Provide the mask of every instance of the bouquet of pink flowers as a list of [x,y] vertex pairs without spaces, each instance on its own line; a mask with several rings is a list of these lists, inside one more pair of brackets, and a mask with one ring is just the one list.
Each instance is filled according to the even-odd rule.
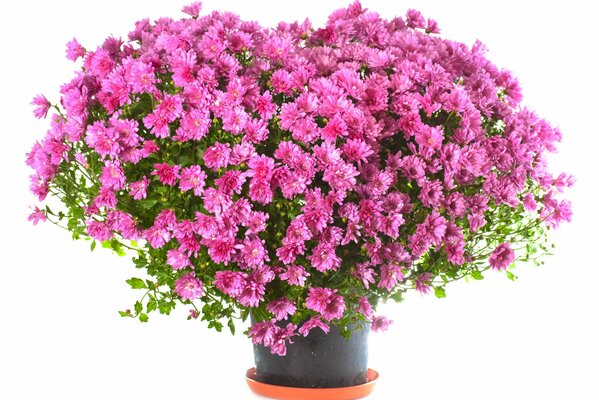
[[178,302],[190,307],[189,319],[199,317],[220,332],[226,322],[233,332],[236,318],[246,319],[251,312],[256,321],[247,334],[282,356],[287,342],[295,335],[336,325],[345,333],[370,322],[373,330],[384,330],[391,321],[375,313],[376,305],[389,299],[398,301],[411,289],[444,297],[447,283],[463,278],[482,279],[486,269],[504,270],[513,279],[509,268],[516,260],[535,261],[548,250],[546,231],[571,218],[570,203],[556,196],[573,182],[571,176],[549,174],[544,155],[554,150],[561,133],[520,104],[522,94],[515,78],[486,59],[480,42],[471,47],[439,37],[437,23],[410,9],[405,17],[387,20],[355,3],[332,14],[324,28],[314,29],[310,22],[282,23],[272,30],[225,12],[201,16],[199,2],[184,8],[186,19],[139,20],[126,41],[112,37],[91,51],[74,40],[67,44],[67,58],[83,63],[73,80],[62,86],[60,104],[52,104],[41,94],[34,99],[36,117],[45,117],[52,109],[51,126],[43,141],[35,143],[26,161],[33,169],[31,189],[41,202],[50,194],[62,201],[63,209],[36,208],[29,218],[34,222],[47,219],[70,230],[74,238],[90,239],[92,251],[98,242],[120,254],[130,253],[145,276],[126,281],[135,289],[143,290],[143,297],[121,315],[145,321],[153,310],[168,315]]

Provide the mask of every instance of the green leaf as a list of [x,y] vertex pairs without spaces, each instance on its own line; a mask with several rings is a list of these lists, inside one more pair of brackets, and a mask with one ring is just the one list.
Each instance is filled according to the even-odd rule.
[[232,335],[235,335],[235,325],[233,319],[229,319],[228,322],[228,326],[230,330]]
[[208,327],[209,328],[213,328],[219,332],[221,332],[223,327],[222,323],[221,323],[218,321],[210,321]]
[[480,280],[484,279],[484,277],[480,271],[476,270],[475,270],[470,273],[471,277],[476,280]]
[[139,321],[143,323],[148,322],[149,318],[147,314],[143,313],[142,312],[139,316]]
[[241,311],[241,318],[244,323],[247,319],[250,313],[250,311],[249,309],[245,309]]
[[134,289],[143,289],[147,288],[146,284],[145,283],[142,279],[138,278],[131,278],[125,281]]
[[97,242],[95,240],[91,243],[90,247],[91,251],[94,251],[95,247],[96,249]]
[[151,208],[158,203],[158,200],[154,199],[146,199],[142,200],[138,200],[137,203],[139,206],[145,209],[149,209]]
[[160,313],[163,314],[169,315],[172,310],[175,306],[175,303],[164,300],[159,300],[158,303],[158,308]]
[[134,304],[134,309],[136,313],[141,313],[143,306],[141,302],[140,301],[136,301],[135,306]]
[[515,281],[518,277],[512,273],[510,271],[506,270],[506,274],[508,278],[509,279],[513,281]]
[[400,302],[403,301],[403,292],[399,291],[391,295],[390,298],[396,302]]
[[157,303],[154,299],[154,301],[149,301],[147,304],[147,313],[149,313],[157,309]]
[[131,315],[131,314],[125,311],[118,311],[121,317],[130,317]]
[[444,298],[446,297],[446,293],[444,288],[442,287],[436,287],[434,288],[435,296],[438,298]]

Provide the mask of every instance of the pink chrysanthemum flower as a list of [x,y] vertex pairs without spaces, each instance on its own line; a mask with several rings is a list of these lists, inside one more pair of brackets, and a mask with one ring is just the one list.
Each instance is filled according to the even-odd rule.
[[345,302],[342,296],[337,294],[337,290],[328,288],[310,288],[306,303],[307,308],[320,313],[326,320],[330,321],[334,319],[341,318],[345,309]]
[[236,297],[240,295],[244,288],[246,280],[247,274],[241,272],[229,271],[217,271],[214,278],[213,283],[219,290],[228,295],[232,297]]
[[92,220],[88,220],[86,225],[86,233],[92,238],[101,242],[111,239],[114,236],[109,226],[105,223],[101,221]]
[[147,189],[150,183],[147,177],[143,176],[141,180],[129,183],[129,194],[136,200],[145,199],[147,196]]
[[157,80],[153,66],[148,63],[140,61],[134,61],[130,63],[128,82],[132,92],[141,93],[147,92],[149,93],[155,90],[155,85],[158,80]]
[[229,144],[217,143],[207,149],[204,153],[203,158],[206,167],[213,169],[223,168],[227,166],[229,162],[229,158],[231,153],[231,149]]
[[325,244],[318,244],[314,249],[312,254],[307,257],[311,262],[312,267],[313,267],[320,272],[323,272],[331,270],[334,271],[338,269],[341,264],[341,258],[336,255],[335,250],[332,246]]
[[167,262],[173,269],[177,270],[185,268],[191,266],[191,263],[188,256],[185,253],[178,249],[172,249],[167,252]]
[[374,316],[372,319],[371,324],[371,328],[373,332],[382,332],[387,331],[389,327],[393,322],[394,321],[390,320],[383,316]]
[[174,186],[177,180],[180,176],[179,174],[180,166],[176,165],[171,165],[167,163],[160,163],[154,165],[154,169],[150,175],[156,176],[161,183],[165,185]]
[[184,300],[192,301],[197,298],[202,297],[204,293],[204,289],[202,281],[196,277],[194,271],[184,275],[176,281],[174,289],[177,294]]
[[392,263],[390,264],[386,264],[381,267],[381,276],[378,285],[380,287],[390,291],[400,282],[404,279],[403,274],[402,267],[397,264]]
[[201,2],[194,2],[182,8],[182,12],[189,15],[194,18],[197,18],[201,12],[202,4]]
[[269,303],[266,308],[269,312],[273,314],[276,320],[282,320],[286,319],[294,314],[296,310],[296,306],[286,297],[282,297],[274,300]]
[[286,271],[280,274],[279,276],[281,280],[286,281],[291,285],[300,286],[304,286],[308,276],[310,275],[303,266],[293,264],[288,266]]
[[239,249],[241,265],[246,268],[253,268],[262,265],[270,260],[265,246],[265,241],[260,239],[252,239],[246,238],[243,243],[244,244],[239,245],[240,249]]
[[492,268],[499,270],[505,270],[515,259],[515,252],[511,249],[510,244],[506,242],[500,244],[494,249],[489,258],[489,263]]
[[374,311],[367,297],[361,297],[358,301],[357,311],[359,312],[367,318],[371,318],[373,315]]
[[312,329],[319,328],[324,332],[327,333],[330,331],[330,327],[325,322],[324,323],[320,317],[316,316],[317,317],[313,317],[302,324],[298,331],[302,335],[306,338]]
[[85,48],[77,41],[78,40],[74,38],[69,42],[67,44],[66,55],[67,59],[68,59],[74,62],[75,61],[79,58],[83,58],[85,56],[86,52]]
[[295,333],[297,326],[291,323],[290,323],[284,328],[280,328],[275,334],[274,339],[274,343],[270,347],[272,355],[273,354],[281,356],[286,356],[286,348],[287,342],[292,343],[291,337],[298,335]]
[[431,288],[430,283],[430,273],[426,272],[427,273],[419,274],[414,282],[416,290],[420,292],[422,294],[427,294],[429,293]]
[[39,119],[46,118],[49,110],[52,105],[44,95],[40,94],[35,96],[31,103],[33,105],[37,108],[34,109],[34,116]]
[[376,275],[373,269],[369,265],[368,263],[358,263],[352,273],[355,277],[361,281],[366,289],[368,289],[370,284],[375,282],[375,277]]
[[116,190],[123,189],[126,183],[126,178],[120,161],[106,161],[102,169],[102,173],[99,179],[103,186],[107,188]]
[[94,199],[94,203],[98,208],[102,207],[106,207],[108,209],[114,209],[117,204],[117,199],[115,194],[113,190],[107,187],[101,187],[97,195]]
[[180,179],[179,188],[183,191],[193,190],[193,193],[197,196],[201,196],[204,192],[206,173],[202,171],[201,167],[196,165],[188,167],[182,169]]
[[43,222],[47,220],[47,219],[45,211],[36,206],[34,210],[28,217],[28,221],[32,222],[34,225],[38,225],[36,224],[41,221]]
[[262,344],[267,347],[272,346],[275,340],[275,334],[281,329],[275,325],[273,321],[267,321],[265,322],[254,323],[250,329],[248,335],[251,338],[254,345]]
[[152,226],[146,230],[142,233],[142,237],[155,249],[163,247],[171,238],[171,236],[167,229],[163,227],[159,226]]

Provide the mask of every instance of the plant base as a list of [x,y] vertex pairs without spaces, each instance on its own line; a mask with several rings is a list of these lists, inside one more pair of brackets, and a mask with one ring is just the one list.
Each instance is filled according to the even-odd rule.
[[363,398],[369,395],[373,390],[376,382],[379,376],[378,372],[369,368],[367,371],[367,381],[363,384],[353,386],[333,388],[308,388],[281,386],[263,383],[256,380],[256,368],[250,368],[246,374],[246,381],[251,390],[255,393],[259,395],[275,399],[284,400],[351,400]]

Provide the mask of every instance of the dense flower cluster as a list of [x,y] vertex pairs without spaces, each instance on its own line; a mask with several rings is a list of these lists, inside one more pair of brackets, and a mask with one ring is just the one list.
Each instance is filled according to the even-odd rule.
[[199,2],[183,8],[189,19],[139,20],[125,42],[112,36],[94,50],[87,50],[74,39],[67,46],[67,58],[84,64],[72,81],[62,86],[60,104],[54,106],[41,94],[34,99],[35,116],[42,119],[54,107],[49,134],[26,157],[33,170],[31,189],[41,202],[50,192],[65,203],[65,212],[36,208],[29,220],[64,221],[75,237],[88,237],[122,254],[124,246],[135,253],[135,265],[146,270],[150,279],[131,278],[129,285],[147,292],[133,310],[121,313],[145,321],[153,310],[168,314],[178,301],[192,306],[190,318],[201,317],[219,331],[225,319],[234,330],[233,318],[253,315],[257,321],[247,334],[281,356],[292,337],[335,324],[343,329],[370,321],[374,330],[385,330],[391,321],[375,314],[377,304],[388,299],[400,300],[409,288],[443,297],[446,283],[467,276],[480,280],[486,269],[506,270],[516,259],[528,260],[545,251],[545,230],[571,218],[570,204],[556,196],[573,182],[568,175],[552,176],[547,170],[543,154],[554,151],[561,132],[520,105],[521,93],[515,77],[486,60],[481,43],[469,46],[438,37],[437,23],[410,9],[404,18],[385,19],[355,3],[332,14],[324,28],[314,29],[310,23],[281,23],[273,30],[225,12],[201,16]]

